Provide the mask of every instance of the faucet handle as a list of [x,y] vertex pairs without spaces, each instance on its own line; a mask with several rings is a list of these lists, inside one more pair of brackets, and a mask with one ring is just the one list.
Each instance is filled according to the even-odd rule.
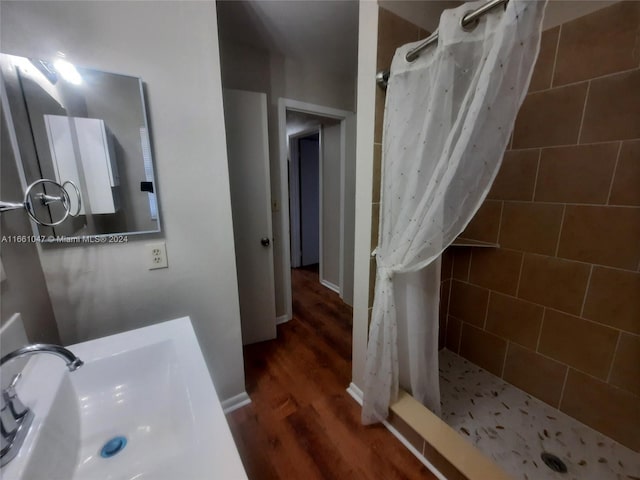
[[20,380],[21,380],[22,376],[22,372],[18,372],[20,373],[15,374],[7,390],[12,389],[13,391]]
[[2,393],[3,398],[6,403],[6,405],[10,408],[14,418],[19,419],[23,417],[29,410],[22,402],[17,395],[15,388],[17,384],[20,380],[22,376],[22,373],[17,373],[13,378],[10,384]]
[[1,433],[3,438],[7,439],[11,438],[13,434],[17,431],[19,425],[15,417],[8,404],[3,401],[2,407],[0,409],[0,427]]

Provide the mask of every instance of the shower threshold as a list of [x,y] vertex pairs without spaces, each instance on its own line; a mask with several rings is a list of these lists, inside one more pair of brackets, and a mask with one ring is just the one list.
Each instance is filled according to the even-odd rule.
[[[640,480],[640,453],[635,452],[541,401],[463,358],[448,350],[441,350],[440,355],[440,383],[443,420],[516,479],[539,480]],[[558,458],[548,458],[549,467],[540,457],[544,452]],[[565,474],[555,471],[551,468],[562,469],[563,464],[566,468]]]

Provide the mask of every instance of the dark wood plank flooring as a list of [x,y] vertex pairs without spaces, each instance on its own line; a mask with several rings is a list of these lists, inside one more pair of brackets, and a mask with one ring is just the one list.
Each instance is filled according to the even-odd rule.
[[436,479],[383,425],[364,427],[360,422],[360,407],[345,391],[351,379],[351,355],[352,315],[351,308],[342,302],[339,296],[319,283],[317,271],[310,269],[294,269],[292,275],[293,299],[293,319],[278,327],[278,339],[245,347],[244,354],[248,393],[252,400],[251,404],[228,415],[228,421],[250,480],[279,479],[305,480],[322,479],[330,480],[353,479]]

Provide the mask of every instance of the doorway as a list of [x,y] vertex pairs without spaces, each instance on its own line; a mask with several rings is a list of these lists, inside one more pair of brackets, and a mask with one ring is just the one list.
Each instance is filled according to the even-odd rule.
[[[289,205],[289,215],[282,218],[282,238],[290,240],[283,245],[282,272],[290,272],[292,268],[311,265],[310,260],[314,255],[306,255],[304,251],[313,252],[311,244],[304,245],[315,230],[311,228],[317,225],[318,251],[317,271],[319,283],[339,294],[343,301],[350,305],[353,298],[353,255],[355,162],[351,161],[355,153],[355,115],[349,112],[287,99],[280,99],[278,112],[280,143],[281,205]],[[293,316],[292,302],[291,277],[284,274],[285,305],[288,313],[278,322],[287,321]],[[317,216],[312,206],[310,198],[318,203]],[[317,167],[313,159],[311,155],[318,155]],[[312,174],[314,170],[318,172],[317,178]],[[314,142],[317,134],[317,149]],[[313,192],[312,188],[317,188],[317,194]]]
[[289,206],[291,258],[291,268],[316,265],[320,283],[340,295],[342,291],[341,267],[343,243],[340,238],[343,227],[341,223],[341,142],[340,119],[292,111],[286,111],[289,157]]
[[321,235],[320,224],[320,132],[319,128],[311,133],[305,133],[289,136],[290,148],[290,208],[291,228],[290,232],[291,250],[291,264],[292,268],[313,266],[320,263],[320,239]]

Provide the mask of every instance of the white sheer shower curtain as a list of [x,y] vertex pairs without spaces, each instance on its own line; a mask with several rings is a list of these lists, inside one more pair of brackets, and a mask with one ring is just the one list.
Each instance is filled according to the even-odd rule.
[[[441,253],[465,228],[485,198],[498,171],[517,113],[526,93],[539,47],[541,24],[546,1],[510,0],[505,9],[497,9],[484,16],[473,30],[463,29],[459,21],[465,14],[483,5],[484,1],[468,3],[443,13],[440,20],[438,44],[426,48],[415,62],[407,62],[404,55],[419,42],[398,48],[392,63],[386,101],[383,140],[383,167],[380,230],[376,252],[377,270],[374,306],[370,328],[364,386],[362,422],[368,424],[386,419],[389,405],[397,398],[400,375],[398,363],[400,357],[405,360],[402,376],[415,397],[436,413],[440,411],[438,367],[438,318]],[[405,348],[399,356],[399,335]]]

